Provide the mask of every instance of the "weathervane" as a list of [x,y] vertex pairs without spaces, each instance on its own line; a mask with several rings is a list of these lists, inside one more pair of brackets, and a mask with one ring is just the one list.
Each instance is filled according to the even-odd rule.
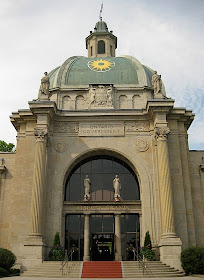
[[99,17],[100,20],[102,20],[102,12],[103,8],[103,4],[102,2],[101,7]]

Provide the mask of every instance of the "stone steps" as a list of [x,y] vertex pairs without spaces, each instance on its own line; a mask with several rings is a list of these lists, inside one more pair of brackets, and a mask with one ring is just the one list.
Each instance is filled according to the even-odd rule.
[[33,277],[60,278],[80,278],[81,274],[81,270],[82,262],[78,261],[74,262],[69,262],[65,265],[63,271],[63,275],[62,272],[61,267],[62,261],[58,262],[44,261],[43,263],[37,266],[32,267],[25,271],[20,275],[23,277]]
[[130,261],[124,261],[122,262],[123,272],[124,278],[148,278],[157,277],[155,278],[164,277],[180,277],[185,275],[184,273],[164,264],[158,261],[146,262],[145,264],[147,268],[148,269],[144,269],[144,274],[143,272],[143,268],[141,264],[137,261],[136,262]]
[[[143,269],[140,264],[136,261],[122,261],[123,274],[124,278],[152,278],[156,277],[157,278],[162,277],[166,278],[167,277],[180,277],[185,275],[184,273],[162,263],[158,261],[146,262],[147,268],[147,272],[145,269],[143,275]],[[45,261],[41,264],[30,268],[26,271],[21,274],[22,277],[32,277],[43,278],[41,277],[50,278],[81,278],[82,268],[83,262],[77,261],[72,262],[68,262],[68,266],[64,267],[63,274],[60,266],[62,262],[57,262]],[[87,278],[111,278],[111,276],[115,278],[118,277],[117,266],[116,262],[104,262],[104,270],[108,271],[111,267],[111,275],[106,274],[104,277],[102,277],[101,270],[99,266],[99,262],[88,262],[91,268],[88,275],[83,275],[87,277]]]

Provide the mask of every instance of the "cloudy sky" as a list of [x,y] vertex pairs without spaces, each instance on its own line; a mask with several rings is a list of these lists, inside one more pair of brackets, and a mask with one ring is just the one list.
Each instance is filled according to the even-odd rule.
[[175,99],[175,106],[190,109],[197,115],[189,131],[189,143],[190,149],[204,149],[204,50],[204,0],[161,0],[155,1],[147,0],[43,0],[0,0],[0,32],[1,36],[0,51],[0,80],[1,84],[0,119],[0,139],[9,142],[15,143],[16,132],[10,123],[9,115],[19,109],[28,109],[28,102],[37,97],[41,78],[44,72],[48,72],[60,65],[69,57],[75,55],[88,55],[85,46],[85,38],[94,27],[99,18],[100,5],[103,1],[103,20],[107,22],[109,28],[118,38],[118,44],[117,55],[133,55],[143,64],[147,65],[162,75],[168,97]]

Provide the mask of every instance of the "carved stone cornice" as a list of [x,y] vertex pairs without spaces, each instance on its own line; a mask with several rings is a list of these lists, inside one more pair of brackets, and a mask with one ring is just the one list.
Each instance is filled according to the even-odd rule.
[[165,141],[167,139],[168,135],[170,132],[170,131],[169,127],[155,127],[154,134],[155,132],[155,136],[158,141]]

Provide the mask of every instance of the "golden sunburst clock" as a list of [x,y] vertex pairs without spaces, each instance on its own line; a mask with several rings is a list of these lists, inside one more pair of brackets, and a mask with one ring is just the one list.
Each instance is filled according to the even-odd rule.
[[95,60],[92,60],[88,62],[88,67],[92,70],[98,72],[105,72],[111,70],[115,65],[115,63],[114,62],[107,59],[99,59]]

